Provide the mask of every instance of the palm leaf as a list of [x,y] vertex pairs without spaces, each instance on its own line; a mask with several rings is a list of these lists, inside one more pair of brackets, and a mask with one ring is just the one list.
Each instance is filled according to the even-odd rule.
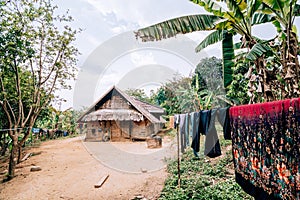
[[248,17],[252,17],[259,8],[261,6],[262,0],[252,0],[248,2],[247,3],[247,7],[248,5],[247,10],[247,15]]
[[223,51],[223,79],[224,87],[226,88],[232,81],[233,71],[232,69],[234,65],[233,58],[234,60],[234,55],[233,40],[232,33],[230,33],[227,31],[223,31],[222,49]]
[[211,33],[197,46],[195,50],[197,51],[195,52],[199,52],[208,46],[212,44],[214,44],[222,40],[223,38],[223,31],[221,30],[217,30]]
[[240,19],[240,20],[244,18],[244,16],[243,12],[247,7],[247,2],[246,4],[245,0],[235,1],[237,0],[227,0],[226,2],[228,6],[228,7],[232,12],[233,10],[234,16],[236,19]]
[[242,45],[242,42],[238,42],[234,44],[233,47],[234,50],[240,49]]
[[207,12],[212,13],[216,16],[223,17],[224,17],[224,14],[228,13],[221,7],[223,6],[221,6],[214,1],[212,0],[189,0],[192,1],[194,3],[199,5],[204,8]]
[[255,13],[252,18],[252,22],[251,23],[252,25],[256,25],[266,23],[271,22],[275,19],[274,16],[268,14],[260,13]]
[[264,54],[268,53],[272,53],[272,49],[271,48],[268,44],[264,43],[266,44],[261,43],[257,43],[257,45],[256,43],[247,55],[246,58],[249,60],[253,61],[260,57]]
[[178,34],[184,34],[193,32],[197,31],[210,30],[214,29],[215,23],[216,22],[221,19],[220,17],[212,15],[202,14],[204,15],[193,15],[176,18],[159,23],[145,28],[140,29],[136,32],[135,33],[136,37],[137,37],[141,38],[143,42],[149,41],[160,40],[176,36]]
[[300,16],[300,5],[299,4],[295,4],[294,11],[293,15],[296,16]]
[[289,0],[263,0],[263,2],[273,9],[279,11],[284,14],[285,13],[284,10],[285,12],[285,7],[289,7]]

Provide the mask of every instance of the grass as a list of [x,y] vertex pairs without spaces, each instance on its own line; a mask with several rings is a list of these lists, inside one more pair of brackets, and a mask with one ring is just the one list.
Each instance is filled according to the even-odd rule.
[[[181,162],[181,167],[180,171],[181,175],[181,188],[178,187],[178,181],[177,160],[171,160],[168,165],[168,171],[169,175],[167,179],[163,190],[159,199],[162,200],[187,200],[191,199],[204,200],[217,200],[221,199],[228,200],[232,199],[236,200],[253,199],[252,197],[245,193],[239,185],[235,181],[231,149],[230,146],[232,141],[224,140],[221,135],[220,140],[223,155],[217,158],[211,159],[208,158],[203,155],[199,159],[195,159],[191,149],[182,155]],[[203,152],[203,147],[199,152]]]

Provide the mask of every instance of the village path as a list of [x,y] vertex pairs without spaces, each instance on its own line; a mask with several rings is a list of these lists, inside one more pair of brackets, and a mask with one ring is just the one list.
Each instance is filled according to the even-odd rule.
[[98,160],[104,165],[109,168],[114,169],[121,172],[131,173],[152,172],[165,168],[168,160],[176,155],[176,147],[169,138],[163,141],[163,148],[152,149],[148,149],[146,142],[109,142],[105,143],[97,142],[84,142],[86,149]]
[[[77,137],[60,140],[47,141],[37,148],[31,148],[28,152],[41,152],[41,154],[32,157],[18,165],[18,169],[16,171],[17,177],[8,182],[0,184],[0,199],[86,199],[131,199],[137,196],[142,196],[148,199],[157,199],[162,189],[167,175],[165,161],[166,153],[176,153],[171,149],[176,149],[171,140],[165,141],[162,149],[147,149],[145,142],[115,143],[86,143],[82,142],[82,137]],[[107,174],[110,176],[101,188],[94,188],[94,186],[101,178]],[[43,170],[35,172],[29,172],[32,165],[40,166]],[[141,173],[141,168],[143,168],[146,173]]]

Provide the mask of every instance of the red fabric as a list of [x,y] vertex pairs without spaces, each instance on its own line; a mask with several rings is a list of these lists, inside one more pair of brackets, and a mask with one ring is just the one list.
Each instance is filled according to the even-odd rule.
[[295,98],[293,99],[283,100],[270,102],[253,104],[236,106],[230,108],[230,116],[233,117],[238,117],[238,116],[242,117],[246,116],[249,117],[253,117],[258,116],[261,114],[267,114],[278,113],[284,111],[284,112],[288,111],[289,107],[293,107],[296,103],[298,104],[300,100],[300,98]]

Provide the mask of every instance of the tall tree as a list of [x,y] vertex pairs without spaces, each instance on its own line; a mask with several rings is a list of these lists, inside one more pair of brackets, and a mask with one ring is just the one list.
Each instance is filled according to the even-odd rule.
[[[67,80],[74,78],[76,71],[76,65],[78,52],[77,48],[72,45],[78,30],[73,30],[68,24],[72,21],[72,17],[66,14],[59,16],[54,14],[58,7],[52,5],[52,0],[13,0],[9,1],[1,0],[0,3],[0,97],[0,104],[8,121],[9,135],[12,140],[12,147],[10,155],[8,178],[13,178],[15,174],[15,167],[20,158],[22,147],[29,135],[33,125],[40,113],[55,97],[55,91],[69,88]],[[23,73],[27,73],[31,78],[26,81],[22,81]],[[14,92],[8,93],[10,87],[14,88]],[[13,77],[9,83],[7,77]],[[27,101],[23,101],[25,96],[28,97]],[[21,139],[18,138],[23,135]]]
[[[276,18],[269,12],[263,12],[265,7],[272,3],[267,4],[267,0],[264,4],[262,0],[253,0],[247,1],[243,0],[239,1],[231,0],[226,0],[222,1],[228,7],[220,6],[217,1],[211,0],[191,0],[195,3],[198,4],[207,10],[212,15],[197,15],[180,17],[156,24],[152,26],[141,29],[136,32],[136,36],[141,38],[144,41],[160,40],[160,39],[172,37],[177,34],[183,34],[195,31],[208,30],[214,30],[200,43],[196,49],[196,51],[200,51],[208,46],[222,40],[223,58],[223,62],[224,86],[226,87],[232,82],[232,69],[234,65],[234,47],[232,39],[232,35],[239,34],[241,37],[241,42],[238,46],[245,49],[250,53],[246,57],[254,63],[254,70],[249,74],[257,76],[256,90],[249,89],[249,94],[252,95],[252,103],[254,100],[254,90],[261,97],[255,99],[259,101],[261,100],[265,101],[274,99],[273,94],[271,91],[271,83],[269,75],[266,69],[264,57],[268,53],[272,53],[272,49],[267,42],[263,42],[252,35],[252,26],[258,24],[274,21]],[[294,0],[291,3],[293,8],[289,14],[292,15],[299,12],[299,8]],[[283,4],[288,5],[287,1],[278,1]],[[279,10],[278,6],[272,6]],[[271,11],[274,12],[275,8]]]
[[[295,18],[300,15],[300,5],[297,4],[297,0],[292,0],[288,1],[284,0],[262,0],[263,6],[262,12],[269,13],[273,16],[273,23],[277,29],[278,33],[277,39],[277,44],[273,42],[273,45],[280,55],[280,59],[278,59],[281,65],[281,70],[278,70],[278,72],[283,79],[285,84],[280,84],[281,88],[281,94],[282,98],[288,98],[297,97],[300,95],[299,84],[300,69],[298,57],[299,53],[299,48],[297,36],[297,32],[296,28],[294,24]],[[279,81],[278,81],[273,84],[274,86],[278,85]]]

